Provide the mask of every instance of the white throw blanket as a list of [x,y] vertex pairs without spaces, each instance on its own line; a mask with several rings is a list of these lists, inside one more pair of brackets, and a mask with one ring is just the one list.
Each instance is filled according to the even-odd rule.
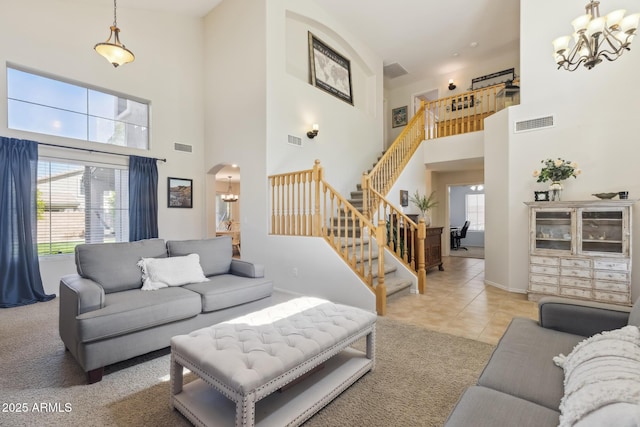
[[[595,335],[579,343],[568,356],[560,355],[553,359],[555,364],[563,368],[565,374],[564,385],[565,393],[560,405],[560,427],[572,426],[587,416],[609,405],[620,403],[633,404],[628,406],[635,415],[640,411],[640,329],[635,326],[627,326],[620,329]],[[609,419],[608,425],[621,425],[614,415],[614,419]],[[628,418],[629,413],[620,414],[613,410],[621,416]]]

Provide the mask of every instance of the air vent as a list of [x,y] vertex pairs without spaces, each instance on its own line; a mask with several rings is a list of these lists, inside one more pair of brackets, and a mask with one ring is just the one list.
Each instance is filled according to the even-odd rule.
[[384,76],[390,79],[396,78],[406,74],[408,74],[407,70],[403,68],[400,64],[396,63],[392,63],[385,66],[384,65],[383,72]]
[[523,132],[536,130],[553,127],[555,123],[555,118],[552,114],[551,116],[540,117],[538,118],[519,121],[515,121],[514,133],[518,133]]
[[174,149],[177,151],[187,152],[191,153],[192,151],[192,146],[190,145],[179,143],[174,143]]
[[289,135],[288,136],[288,143],[292,145],[301,146],[302,146],[302,142],[301,138],[295,136]]

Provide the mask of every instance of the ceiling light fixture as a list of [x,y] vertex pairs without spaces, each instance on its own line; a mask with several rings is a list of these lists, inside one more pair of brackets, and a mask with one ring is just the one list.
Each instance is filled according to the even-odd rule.
[[117,21],[116,8],[117,10],[116,0],[114,0],[114,20],[113,24],[110,28],[110,36],[105,42],[96,44],[94,48],[98,53],[104,57],[115,67],[134,61],[135,57],[133,53],[125,47],[126,46],[119,41],[119,34],[120,30],[117,26]]
[[[599,6],[599,1],[592,0],[585,6],[586,14],[578,17],[572,21],[574,32],[573,36],[565,36],[557,38],[553,42],[555,59],[559,69],[563,68],[569,71],[575,71],[582,63],[587,69],[591,69],[601,62],[602,58],[613,61],[619,58],[626,50],[630,50],[630,45],[636,33],[640,17],[640,13],[631,14],[625,17],[626,10],[621,9],[613,11],[604,17],[600,17]],[[569,44],[573,37],[575,45],[569,50]]]
[[231,176],[228,176],[229,183],[227,193],[222,195],[221,198],[224,202],[234,202],[238,201],[239,197],[237,194],[233,194],[232,192],[231,181]]

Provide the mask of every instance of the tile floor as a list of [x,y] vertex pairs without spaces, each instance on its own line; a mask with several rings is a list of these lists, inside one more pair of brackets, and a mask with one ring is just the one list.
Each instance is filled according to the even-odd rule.
[[526,295],[508,292],[495,287],[484,284],[484,259],[449,257],[443,257],[444,272],[436,268],[428,270],[425,295],[412,294],[391,298],[387,304],[387,317],[393,319],[421,326],[430,329],[493,344],[497,343],[513,317],[527,317],[538,320],[537,303],[526,300]]

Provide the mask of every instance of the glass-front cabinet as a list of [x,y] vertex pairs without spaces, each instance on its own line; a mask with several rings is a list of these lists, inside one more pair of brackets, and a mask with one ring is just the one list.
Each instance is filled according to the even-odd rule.
[[555,295],[627,305],[631,304],[630,288],[631,272],[631,208],[635,200],[606,200],[602,201],[568,202],[535,202],[527,203],[530,215],[529,286],[528,292],[530,300],[537,300],[544,295]]

